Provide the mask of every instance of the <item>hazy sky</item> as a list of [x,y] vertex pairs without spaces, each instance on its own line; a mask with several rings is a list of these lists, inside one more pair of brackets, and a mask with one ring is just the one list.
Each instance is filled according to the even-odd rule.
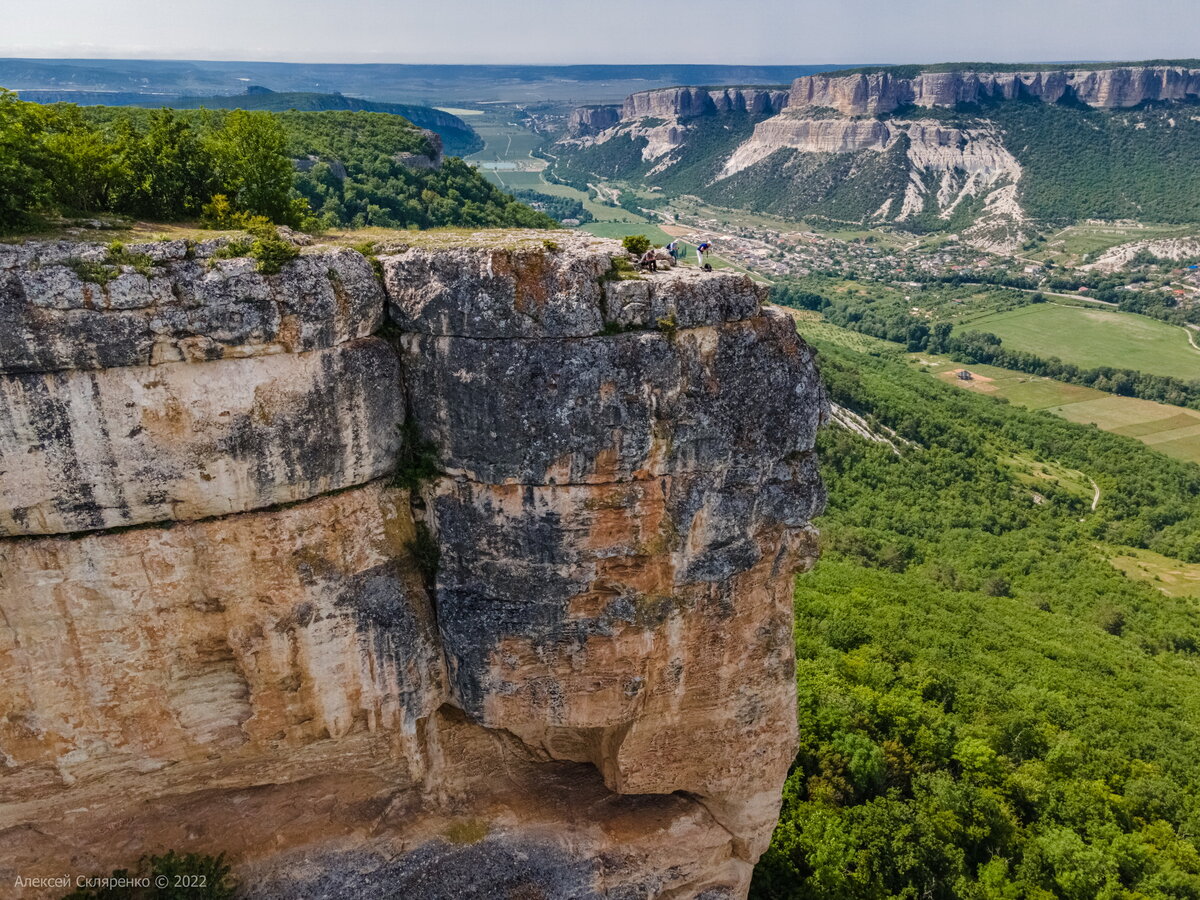
[[326,62],[584,63],[673,62],[774,64],[965,61],[1024,61],[1200,57],[1200,11],[1195,0],[724,0],[418,0],[40,0],[0,0],[6,13],[0,39],[0,56],[111,56]]

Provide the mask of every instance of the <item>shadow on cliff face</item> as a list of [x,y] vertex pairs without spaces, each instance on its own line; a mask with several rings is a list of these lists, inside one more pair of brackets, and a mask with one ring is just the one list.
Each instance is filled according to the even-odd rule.
[[444,662],[437,638],[432,603],[412,572],[397,561],[390,561],[343,579],[336,605],[349,610],[353,616],[360,644],[373,663],[371,671],[384,695],[394,697],[403,715],[405,728],[412,728],[425,711],[429,697],[440,693],[444,686]]
[[307,857],[303,862],[313,875],[275,886],[258,885],[254,896],[259,900],[314,900],[318,898],[353,897],[362,900],[460,900],[465,897],[495,898],[499,900],[588,900],[601,897],[594,887],[598,866],[596,860],[581,860],[553,842],[510,836],[495,836],[471,844],[457,844],[441,839],[430,841],[404,855],[390,858],[374,853],[360,851]]

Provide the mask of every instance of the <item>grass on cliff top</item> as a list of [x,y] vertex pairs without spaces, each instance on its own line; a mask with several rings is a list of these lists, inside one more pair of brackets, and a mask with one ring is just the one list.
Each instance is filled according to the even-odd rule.
[[[581,232],[572,230],[443,228],[424,230],[413,230],[371,227],[358,229],[337,229],[309,234],[313,246],[353,247],[366,243],[374,243],[382,252],[384,248],[417,247],[437,249],[486,245],[501,249],[545,249],[547,240],[566,249],[608,246],[604,240],[583,238]],[[127,244],[186,239],[198,242],[228,235],[242,235],[242,231],[206,229],[195,223],[112,222],[111,227],[89,228],[67,225],[0,237],[0,243],[20,244],[25,242],[62,240],[106,244],[116,241]]]
[[609,242],[574,230],[443,228],[418,231],[380,228],[349,229],[323,233],[315,238],[316,243],[351,247],[372,242],[381,254],[409,248],[446,249],[487,246],[496,249],[521,250],[548,249],[548,242],[563,249],[612,248]]
[[186,239],[199,242],[221,236],[242,233],[235,230],[217,230],[205,228],[194,222],[172,223],[159,223],[114,219],[110,217],[97,217],[94,221],[103,222],[103,227],[84,227],[73,222],[56,225],[46,225],[26,231],[7,233],[0,236],[0,243],[21,244],[32,241],[67,241],[109,243],[116,241],[123,243],[140,243]]

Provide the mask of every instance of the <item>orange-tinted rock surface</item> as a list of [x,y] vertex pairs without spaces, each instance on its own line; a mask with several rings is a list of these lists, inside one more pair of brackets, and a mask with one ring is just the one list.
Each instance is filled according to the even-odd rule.
[[[796,738],[790,579],[816,556],[811,520],[824,502],[811,445],[826,408],[811,354],[785,318],[761,309],[757,287],[739,276],[674,272],[636,283],[611,277],[612,243],[557,234],[445,237],[381,250],[392,330],[387,340],[313,324],[324,345],[261,343],[243,359],[189,357],[100,368],[95,353],[58,344],[74,372],[29,372],[30,359],[0,378],[0,518],[16,536],[0,539],[0,882],[56,872],[101,873],[167,849],[227,854],[250,897],[737,897],[745,894],[753,864],[768,842]],[[29,385],[49,383],[70,395],[60,430],[32,427]],[[111,493],[121,484],[126,516],[78,517]],[[143,440],[137,426],[177,408],[178,431]],[[261,285],[278,308],[300,275],[286,269]],[[224,437],[243,406],[258,432],[244,447]],[[342,304],[367,322],[383,294]],[[257,463],[239,470],[230,461],[239,447]],[[371,363],[340,373],[366,347]],[[441,475],[413,462],[432,454]],[[101,460],[102,434],[118,451]],[[75,468],[49,465],[69,451]],[[137,390],[153,374],[167,386]],[[9,312],[29,294],[8,294]]]

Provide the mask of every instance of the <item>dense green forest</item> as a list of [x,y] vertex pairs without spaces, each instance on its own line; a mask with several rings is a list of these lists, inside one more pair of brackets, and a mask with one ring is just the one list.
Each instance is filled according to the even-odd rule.
[[587,210],[582,201],[577,198],[547,194],[533,189],[516,189],[511,192],[515,198],[548,215],[560,223],[565,219],[573,219],[580,223],[594,222],[595,216]]
[[1164,104],[1140,110],[1111,112],[1074,105],[1049,104],[1032,101],[990,103],[982,113],[1004,131],[1004,142],[1023,167],[1019,196],[1023,207],[1033,219],[1060,223],[1094,218],[1179,223],[1200,221],[1200,104]]
[[430,149],[423,134],[397,115],[361,112],[287,112],[276,114],[288,136],[288,153],[293,159],[318,159],[310,170],[296,174],[296,186],[325,225],[404,227],[468,226],[535,227],[556,227],[555,220],[515,200],[457,157],[446,158],[438,169],[417,168],[396,157],[399,152],[424,153]]
[[[1108,561],[1114,546],[1146,547],[1183,560],[1200,561],[1200,467],[1171,460],[1129,440],[947,386],[894,360],[821,343],[820,363],[832,400],[898,432],[897,451],[830,426],[818,439],[831,504],[822,519],[823,558],[796,588],[800,749],[786,787],[782,817],[770,849],[756,869],[752,896],[762,900],[926,900],[1074,900],[1200,897],[1200,610],[1195,599],[1170,597],[1121,575]],[[1040,464],[1095,480],[1102,498],[1094,512],[1088,487],[1032,476]]]
[[371,112],[312,112],[182,111],[24,103],[0,90],[0,230],[31,226],[45,215],[114,213],[162,221],[201,219],[217,194],[227,199],[231,213],[266,217],[274,222],[306,228],[343,226],[426,227],[451,225],[549,228],[554,220],[514,200],[456,157],[435,168],[411,164],[402,154],[431,154],[428,137],[401,117]]
[[280,122],[267,114],[238,112],[203,120],[170,112],[95,108],[83,109],[69,105],[41,106],[19,101],[11,93],[0,91],[0,229],[33,224],[40,213],[62,211],[85,214],[111,212],[162,220],[197,218],[214,195],[227,196],[235,211],[288,224],[301,224],[307,207],[292,191],[292,164],[285,154],[286,138]]
[[384,113],[402,117],[417,126],[437,133],[442,140],[446,155],[467,156],[483,148],[484,143],[481,137],[460,118],[432,107],[371,101],[338,93],[288,92],[276,92],[261,88],[251,88],[245,94],[196,97],[181,97],[167,104],[176,108],[239,109],[277,112],[294,111],[359,111]]

